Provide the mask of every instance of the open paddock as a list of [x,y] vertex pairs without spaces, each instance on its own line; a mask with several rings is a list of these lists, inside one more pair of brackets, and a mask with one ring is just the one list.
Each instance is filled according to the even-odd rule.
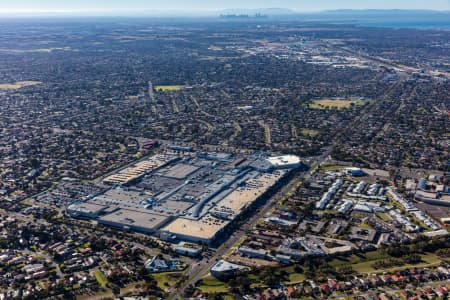
[[317,99],[319,100],[314,100],[308,104],[308,107],[314,109],[348,109],[354,106],[361,106],[365,104],[366,103],[362,100],[354,99]]
[[180,90],[184,87],[180,85],[157,85],[159,86],[155,86],[154,88],[156,91],[167,92],[179,91]]

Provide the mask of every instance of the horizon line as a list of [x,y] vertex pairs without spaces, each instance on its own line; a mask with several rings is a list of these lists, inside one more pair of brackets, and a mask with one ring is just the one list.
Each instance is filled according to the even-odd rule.
[[[307,10],[301,11],[289,8],[275,7],[269,7],[267,8],[238,8],[202,10],[170,9],[126,9],[128,8],[120,9],[78,9],[64,10],[60,9],[46,10],[12,9],[2,10],[0,8],[0,15],[11,14],[26,16],[37,16],[50,15],[54,16],[58,15],[63,16],[80,16],[80,14],[88,14],[91,16],[124,16],[128,17],[133,16],[179,16],[176,14],[190,14],[191,16],[200,15],[204,16],[209,15],[222,13],[227,11],[240,10],[244,11],[246,10],[251,11],[277,9],[290,11],[293,15],[297,14],[320,13],[346,11],[381,11],[413,11],[436,12],[450,12],[450,9],[405,9],[401,8],[385,9],[378,9],[374,8],[360,9],[343,8],[324,10]],[[286,15],[289,13],[285,13],[281,15]]]

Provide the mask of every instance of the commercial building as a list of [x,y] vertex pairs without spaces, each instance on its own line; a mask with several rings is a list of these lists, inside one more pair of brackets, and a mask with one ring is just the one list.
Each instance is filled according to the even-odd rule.
[[263,174],[257,173],[253,174],[248,180],[241,182],[237,188],[228,194],[211,208],[208,213],[203,216],[199,219],[194,219],[182,217],[178,218],[161,230],[162,231],[176,236],[181,240],[199,243],[201,242],[210,244],[232,221],[252,204],[257,201],[287,173],[283,169],[272,173]]
[[345,168],[344,170],[347,174],[351,176],[358,177],[366,176],[366,174],[362,169],[354,167],[347,167],[349,168]]
[[[240,215],[259,202],[264,201],[290,171],[300,166],[300,158],[290,155],[271,157],[256,155],[233,155],[229,153],[199,153],[189,152],[179,156],[172,154],[157,154],[105,178],[104,182],[113,186],[108,189],[70,208],[71,215],[95,219],[101,224],[123,229],[155,234],[164,239],[172,241],[185,241],[195,243],[211,243]],[[184,146],[171,147],[182,150]]]
[[245,246],[242,246],[238,248],[238,253],[244,256],[250,257],[250,258],[269,259],[270,255],[269,251],[262,249],[256,249]]
[[165,259],[162,257],[158,256],[154,256],[154,257],[150,259],[145,262],[145,267],[148,272],[153,273],[163,272],[178,271],[182,270],[184,267],[181,261],[175,260],[169,260]]
[[222,232],[228,223],[225,221],[208,214],[199,220],[195,220],[184,218],[178,218],[172,222],[162,229],[163,234],[173,235],[180,240],[196,243],[204,243],[208,244],[212,243],[215,238]]
[[75,203],[68,206],[66,211],[71,217],[78,218],[87,218],[92,219],[98,217],[101,213],[107,209],[107,206],[90,203],[82,202],[80,203]]
[[267,158],[267,161],[272,165],[274,169],[290,169],[297,168],[301,166],[301,160],[298,156],[292,155],[285,155],[281,156],[276,156]]
[[202,247],[198,245],[190,243],[182,242],[180,243],[174,247],[175,252],[181,255],[192,257],[196,257],[200,255],[202,251]]
[[106,184],[117,185],[123,185],[128,184],[157,169],[163,166],[176,159],[176,157],[174,156],[163,154],[159,154],[151,157],[147,160],[139,162],[130,167],[126,168],[118,173],[111,175],[107,177],[102,182]]
[[245,266],[240,265],[228,262],[224,260],[220,260],[215,264],[214,264],[210,271],[213,276],[221,280],[227,279],[234,276],[240,271],[250,270],[249,269],[249,268]]
[[101,224],[114,227],[120,228],[126,230],[132,230],[140,232],[149,233],[154,233],[160,228],[166,224],[170,221],[170,217],[149,212],[142,212],[120,209],[112,213],[101,217],[98,221]]

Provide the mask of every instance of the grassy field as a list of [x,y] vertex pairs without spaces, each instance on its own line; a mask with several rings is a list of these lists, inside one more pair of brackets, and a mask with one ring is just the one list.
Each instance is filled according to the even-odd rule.
[[326,164],[319,165],[321,170],[330,171],[339,171],[347,167],[348,166],[338,165]]
[[305,274],[297,273],[295,272],[295,268],[292,264],[291,266],[283,267],[280,270],[284,271],[288,273],[289,278],[287,281],[283,281],[283,283],[287,285],[291,285],[296,284],[301,282],[307,278],[303,275]]
[[156,91],[161,91],[166,92],[177,91],[181,90],[183,86],[179,85],[159,85],[154,87]]
[[297,284],[301,282],[306,278],[303,274],[297,273],[293,273],[289,274],[289,281],[285,282],[284,283],[288,285],[293,284]]
[[128,293],[129,292],[137,291],[141,289],[137,286],[145,286],[145,281],[140,281],[138,282],[134,282],[120,289],[121,296],[122,295],[124,295]]
[[320,131],[315,129],[302,128],[301,131],[302,135],[314,137],[318,136],[320,133]]
[[363,223],[360,225],[361,230],[362,229],[373,229],[369,224]]
[[382,220],[385,221],[390,221],[392,220],[390,216],[386,213],[376,213],[376,216]]
[[375,269],[372,265],[377,261],[389,258],[386,254],[384,254],[377,250],[378,251],[369,252],[362,256],[353,255],[346,259],[334,259],[331,263],[331,265],[336,266],[350,265],[354,270],[359,273],[377,273],[390,272],[409,268],[414,267],[428,267],[435,266],[439,264],[441,260],[435,254],[431,253],[423,254],[421,255],[423,262],[416,264],[406,264],[402,266],[383,269]]
[[108,282],[107,278],[101,270],[97,270],[93,272],[96,279],[101,286],[106,286],[106,285]]
[[0,84],[0,90],[16,90],[21,88],[25,86],[29,86],[41,84],[43,82],[33,81],[22,81],[20,82],[10,83]]
[[179,278],[178,279],[175,275],[175,273],[159,273],[155,274],[152,274],[152,275],[155,279],[157,281],[158,287],[162,289],[163,290],[167,290],[167,288],[172,287],[176,284]]
[[199,286],[199,289],[204,292],[211,293],[224,293],[228,292],[228,288],[226,284],[225,283],[213,278],[205,278],[207,279],[203,279],[203,283]]
[[401,266],[383,269],[376,269],[372,267],[373,261],[366,262],[353,265],[352,266],[354,270],[360,273],[375,273],[392,272],[411,268],[415,267],[420,268],[436,266],[440,264],[440,259],[434,254],[424,254],[426,255],[421,255],[423,262],[416,264],[405,264]]
[[323,99],[318,99],[320,100],[315,100],[308,104],[309,108],[316,109],[347,109],[353,106],[360,106],[364,105],[365,102],[361,100],[343,100]]
[[345,257],[338,257],[333,260],[329,263],[333,266],[338,266],[351,264],[352,266],[356,264],[367,262],[373,263],[375,261],[379,259],[382,259],[390,257],[389,256],[377,250],[378,251],[374,251],[368,252],[364,254],[352,255],[348,257],[344,256]]
[[[77,295],[76,299],[79,300],[95,300],[112,299],[115,297],[111,289],[107,288],[105,289],[100,291],[95,293],[95,294],[88,293],[83,295]],[[120,289],[120,295],[123,296],[130,292],[138,291],[141,289],[137,287],[138,285],[143,286],[145,285],[145,281],[140,281],[138,282],[134,282]]]

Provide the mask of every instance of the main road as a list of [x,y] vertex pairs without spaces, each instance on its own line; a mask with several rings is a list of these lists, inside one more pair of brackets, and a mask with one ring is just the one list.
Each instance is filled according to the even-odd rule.
[[309,171],[301,173],[291,179],[288,183],[275,193],[262,207],[258,209],[256,213],[247,220],[244,225],[234,231],[222,245],[216,249],[213,256],[204,258],[193,266],[186,275],[188,276],[188,280],[172,294],[168,299],[175,300],[179,298],[187,286],[193,285],[199,280],[206,276],[213,265],[249,231],[252,230],[258,221],[274,208],[283,197],[296,189],[298,184],[302,179],[306,179],[310,177],[322,162],[324,162],[327,158],[333,147],[328,147],[324,153],[320,156],[311,161],[311,167]]
[[341,133],[337,135],[333,143],[324,150],[320,156],[314,158],[309,162],[310,168],[307,172],[300,173],[299,175],[295,176],[260,208],[255,215],[251,216],[240,228],[235,230],[233,234],[219,247],[215,251],[214,255],[208,258],[204,258],[190,269],[186,275],[188,276],[188,280],[174,292],[170,295],[168,299],[177,300],[185,289],[187,287],[194,284],[208,274],[210,269],[215,263],[219,259],[238,241],[243,237],[245,233],[253,229],[257,222],[263,217],[286,195],[297,188],[299,181],[310,178],[321,164],[327,160],[334,147],[338,145],[342,142],[342,138],[349,132],[347,131],[363,121],[365,116],[372,108],[375,101],[372,101],[362,109],[361,113],[344,128]]

